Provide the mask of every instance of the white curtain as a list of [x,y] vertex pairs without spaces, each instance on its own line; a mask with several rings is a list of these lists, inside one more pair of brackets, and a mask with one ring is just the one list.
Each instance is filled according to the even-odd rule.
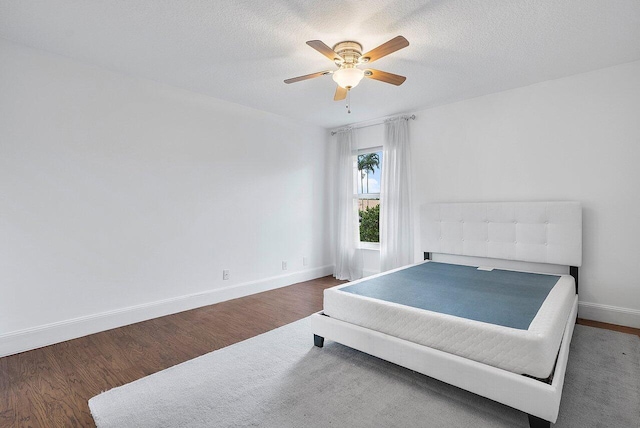
[[334,197],[335,216],[334,220],[335,246],[334,276],[338,279],[345,280],[354,280],[362,277],[362,269],[361,256],[357,246],[359,239],[358,217],[356,193],[357,189],[355,162],[356,158],[353,130],[348,129],[337,133],[335,188]]
[[385,139],[383,147],[383,160],[380,197],[381,201],[380,222],[380,259],[381,271],[384,271],[410,264],[414,262],[413,234],[413,220],[411,202],[411,190],[410,151],[408,119],[401,117],[385,122]]

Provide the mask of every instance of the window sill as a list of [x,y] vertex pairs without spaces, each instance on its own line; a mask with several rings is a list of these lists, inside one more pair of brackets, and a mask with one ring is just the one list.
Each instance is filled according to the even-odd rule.
[[370,250],[379,251],[380,249],[380,245],[379,243],[365,242],[359,242],[357,248],[360,249]]

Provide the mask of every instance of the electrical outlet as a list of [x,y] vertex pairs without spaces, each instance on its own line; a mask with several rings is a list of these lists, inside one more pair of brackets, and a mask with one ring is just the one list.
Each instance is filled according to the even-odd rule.
[[303,259],[303,266],[307,266],[308,264],[308,257],[304,256]]
[[223,270],[223,280],[229,280],[230,276],[230,271],[228,270]]
[[287,263],[286,261],[282,261],[282,270],[287,270]]

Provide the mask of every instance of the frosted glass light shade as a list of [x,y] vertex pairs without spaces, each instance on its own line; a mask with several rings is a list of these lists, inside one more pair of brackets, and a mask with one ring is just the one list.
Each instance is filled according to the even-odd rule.
[[334,72],[332,78],[337,84],[343,88],[348,89],[352,88],[358,85],[364,76],[364,71],[360,69],[353,67],[355,68],[348,68],[340,69]]

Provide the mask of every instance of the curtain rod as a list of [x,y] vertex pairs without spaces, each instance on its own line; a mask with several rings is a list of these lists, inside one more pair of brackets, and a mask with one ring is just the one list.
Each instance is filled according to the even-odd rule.
[[368,125],[356,126],[348,127],[336,130],[337,131],[331,131],[332,136],[340,132],[343,132],[348,129],[360,129],[383,124],[387,121],[396,119],[415,120],[416,118],[415,114],[413,114],[409,116],[399,116],[395,118],[394,117],[383,120],[385,121],[369,124]]

